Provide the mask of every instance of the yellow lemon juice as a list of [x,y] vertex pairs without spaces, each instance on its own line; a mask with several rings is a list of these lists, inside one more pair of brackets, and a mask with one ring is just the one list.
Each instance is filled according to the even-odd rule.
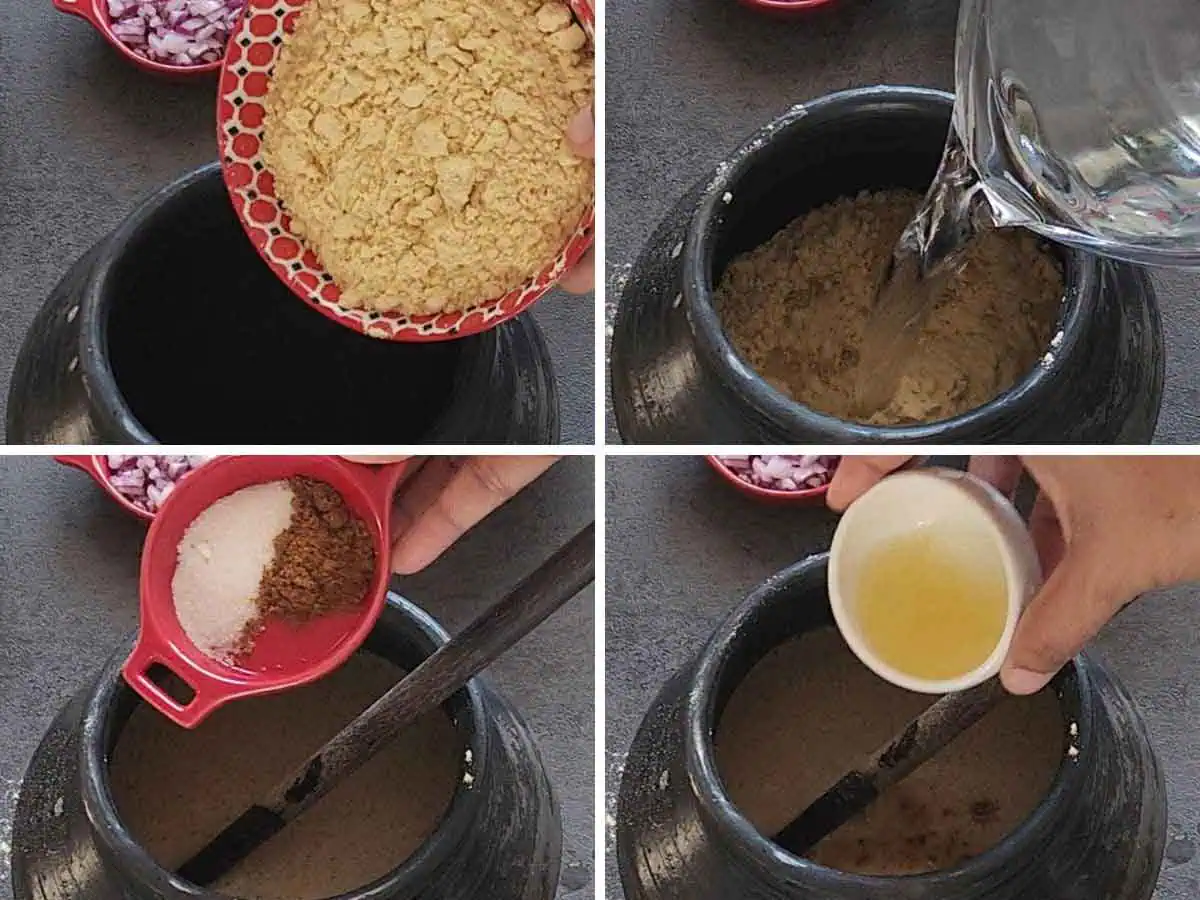
[[862,635],[872,652],[893,668],[912,677],[933,680],[951,679],[971,672],[987,660],[1002,637],[1007,615],[1007,584],[1001,559],[968,560],[954,549],[952,536],[924,527],[890,540],[868,554],[864,561],[853,605]]

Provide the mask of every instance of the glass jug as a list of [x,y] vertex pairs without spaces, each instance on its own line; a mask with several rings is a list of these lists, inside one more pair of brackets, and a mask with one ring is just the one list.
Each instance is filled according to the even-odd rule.
[[987,197],[986,211],[973,201],[972,217],[984,213],[996,226],[1021,225],[1052,239],[1123,260],[1150,265],[1200,266],[1200,0],[962,0],[958,27],[954,129],[943,166],[977,189],[957,194],[959,202]]

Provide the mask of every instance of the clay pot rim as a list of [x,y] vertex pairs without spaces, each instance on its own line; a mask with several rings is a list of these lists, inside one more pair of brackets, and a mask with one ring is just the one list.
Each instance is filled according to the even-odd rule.
[[1044,842],[1046,832],[1054,827],[1058,808],[1085,789],[1086,760],[1091,757],[1094,711],[1092,681],[1084,657],[1077,657],[1054,679],[1058,685],[1075,681],[1080,706],[1071,720],[1079,727],[1072,740],[1079,753],[1073,761],[1063,757],[1048,792],[1031,814],[998,843],[958,866],[927,873],[893,876],[864,875],[832,869],[790,853],[760,834],[727,795],[717,764],[713,742],[718,694],[732,656],[755,629],[754,621],[762,606],[783,592],[817,576],[823,584],[829,556],[827,552],[809,556],[774,575],[752,590],[713,634],[699,656],[695,672],[686,694],[684,753],[690,786],[701,816],[715,832],[716,839],[757,866],[780,877],[834,889],[855,888],[872,890],[872,896],[886,896],[889,888],[919,883],[932,889],[973,882],[1011,865],[1013,860],[1027,858]]
[[[123,649],[107,664],[97,680],[99,688],[90,695],[83,710],[79,750],[83,806],[103,854],[130,862],[127,869],[137,881],[147,882],[163,896],[188,896],[198,898],[225,898],[224,894],[186,882],[160,866],[127,830],[120,816],[108,784],[106,759],[113,714],[121,695],[137,696],[123,681],[120,670],[125,654]],[[460,752],[470,751],[473,781],[469,786],[459,777],[448,807],[436,827],[407,859],[380,879],[326,900],[372,900],[394,896],[415,896],[466,839],[480,817],[485,784],[489,774],[488,756],[490,743],[479,685],[472,679],[450,702],[461,707],[451,721],[464,744]],[[388,593],[387,605],[406,638],[419,645],[426,656],[450,639],[448,633],[424,610],[395,593]],[[370,652],[370,638],[363,648]]]
[[713,299],[712,268],[727,191],[736,196],[739,183],[777,141],[794,133],[818,130],[825,122],[852,119],[867,114],[897,116],[946,111],[952,115],[954,94],[915,86],[879,85],[835,92],[795,106],[750,136],[716,171],[692,217],[682,251],[682,293],[687,322],[700,358],[721,383],[756,413],[791,430],[815,430],[829,434],[829,443],[914,443],[953,441],[957,432],[975,429],[999,416],[1014,404],[1037,404],[1076,353],[1083,327],[1100,289],[1100,268],[1096,257],[1065,246],[1053,246],[1063,268],[1065,287],[1054,329],[1059,342],[1010,388],[978,407],[948,418],[914,425],[877,426],[840,419],[788,398],[762,378],[738,353],[724,331]]

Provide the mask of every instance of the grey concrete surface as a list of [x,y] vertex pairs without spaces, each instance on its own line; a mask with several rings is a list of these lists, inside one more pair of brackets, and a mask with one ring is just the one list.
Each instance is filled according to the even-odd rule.
[[[609,814],[606,893],[609,900],[622,898],[613,851],[612,818],[624,755],[641,720],[661,685],[698,652],[715,628],[751,589],[770,575],[809,554],[827,549],[836,519],[822,509],[771,508],[749,500],[716,479],[703,459],[694,457],[607,458],[606,464],[606,796]],[[1194,724],[1200,719],[1200,655],[1194,639],[1200,632],[1200,587],[1187,587],[1144,597],[1104,630],[1095,645],[1139,703],[1163,765],[1169,796],[1168,851],[1155,900],[1191,900],[1200,894],[1200,862],[1195,856],[1200,837],[1200,736]]]
[[[81,473],[61,467],[48,458],[8,457],[0,459],[0,898],[11,897],[8,857],[12,811],[18,782],[41,735],[61,705],[91,678],[122,636],[136,627],[138,560],[145,527],[119,509]],[[491,679],[523,712],[532,730],[558,794],[564,821],[564,860],[558,900],[586,900],[594,896],[594,629],[594,595],[589,587],[489,669]],[[393,580],[393,588],[426,609],[454,633],[594,517],[594,462],[591,456],[567,458],[456,545],[448,554],[419,576]]]
[[[0,260],[0,303],[6,312],[0,322],[0,423],[3,418],[12,366],[27,326],[68,265],[114,227],[145,194],[187,171],[215,159],[215,80],[202,84],[172,84],[152,79],[126,63],[82,20],[55,12],[50,0],[5,0],[0,6]],[[553,295],[538,303],[533,314],[546,333],[560,387],[563,442],[591,444],[594,440],[594,300]]]
[[[827,10],[794,20],[774,21],[731,0],[608,0],[606,7],[606,323],[610,326],[617,296],[642,245],[677,199],[754,131],[796,103],[839,90],[884,83],[953,89],[953,49],[958,0],[838,0]],[[1155,282],[1164,314],[1167,349],[1167,379],[1164,404],[1156,442],[1200,442],[1200,345],[1200,277],[1193,273],[1156,273]],[[608,406],[606,441],[620,441]]]

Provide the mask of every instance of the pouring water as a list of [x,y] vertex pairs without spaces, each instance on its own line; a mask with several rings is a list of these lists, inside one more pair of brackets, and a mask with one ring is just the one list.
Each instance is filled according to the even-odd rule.
[[952,126],[935,179],[914,216],[897,241],[865,326],[854,388],[854,400],[857,411],[864,419],[886,406],[895,392],[903,362],[914,353],[925,319],[935,303],[943,279],[961,263],[967,244],[980,228],[991,227],[993,223],[981,185]]
[[956,51],[956,99],[953,120],[941,166],[917,214],[898,241],[861,346],[855,396],[864,418],[885,405],[894,392],[902,361],[912,352],[937,292],[937,279],[959,262],[964,246],[981,228],[1021,226],[1059,242],[1129,262],[1165,266],[1200,266],[1200,1],[1181,0],[961,0]]

